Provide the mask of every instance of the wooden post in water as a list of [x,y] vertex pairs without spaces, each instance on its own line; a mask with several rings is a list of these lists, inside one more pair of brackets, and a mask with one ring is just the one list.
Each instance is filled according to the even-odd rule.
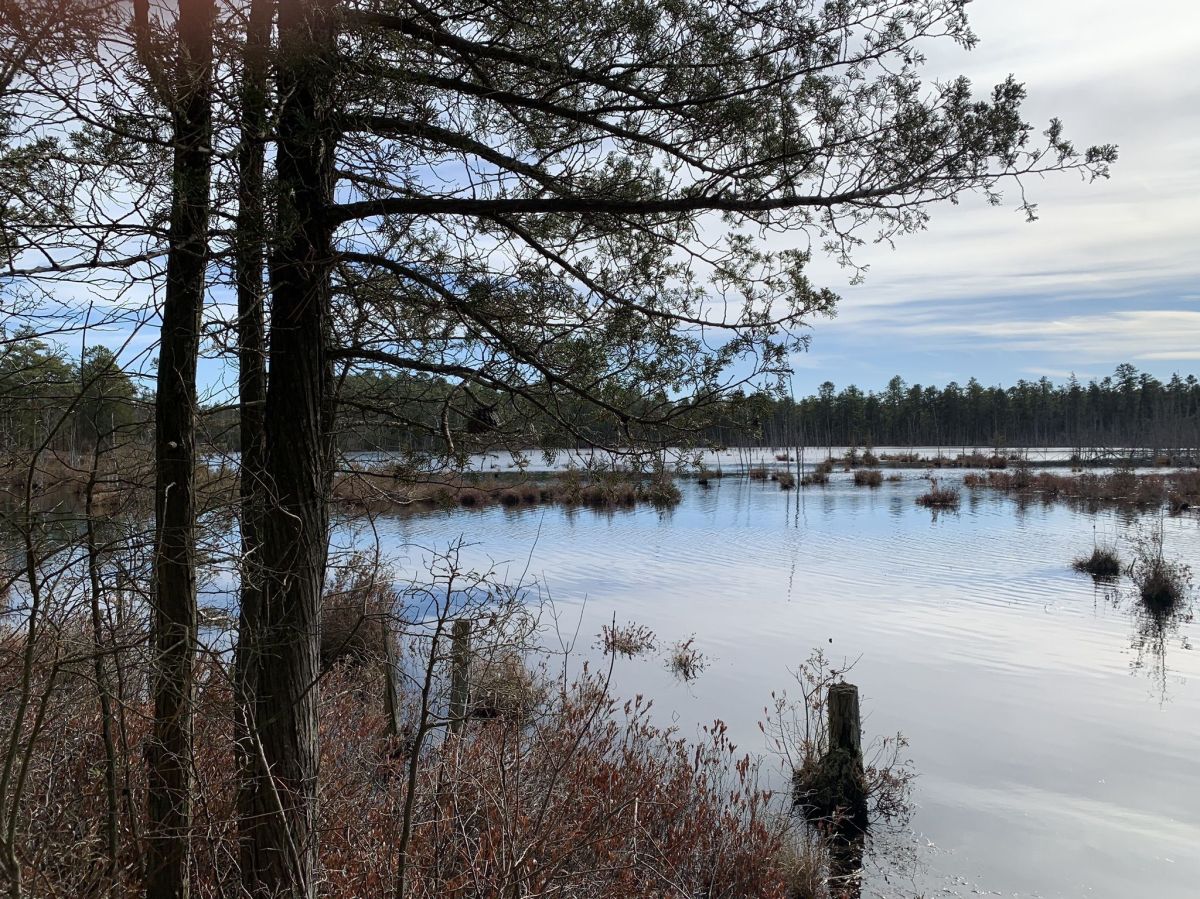
[[449,702],[450,732],[455,735],[461,732],[468,710],[470,686],[470,642],[471,624],[470,620],[460,619],[453,622],[452,635],[450,698]]
[[827,833],[831,879],[841,890],[840,895],[852,899],[860,898],[865,834],[868,823],[868,812],[863,759],[859,694],[856,685],[843,682],[831,685],[827,694],[829,750],[824,761],[830,805],[837,809],[832,829]]
[[867,810],[858,687],[848,683],[838,683],[829,686],[827,697],[828,727],[828,748],[821,765],[821,794],[818,803],[822,814],[835,816],[845,825],[861,830],[867,827]]
[[829,730],[829,747],[831,751],[843,750],[858,758],[861,765],[862,753],[861,724],[858,688],[853,684],[842,682],[829,686],[827,699]]

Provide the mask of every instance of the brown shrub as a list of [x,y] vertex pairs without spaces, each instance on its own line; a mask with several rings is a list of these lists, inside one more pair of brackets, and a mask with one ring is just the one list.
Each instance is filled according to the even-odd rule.
[[[781,848],[785,830],[768,795],[757,786],[755,765],[738,755],[720,724],[692,744],[651,723],[648,700],[619,704],[596,677],[536,696],[531,714],[469,721],[456,740],[433,739],[401,749],[386,732],[382,679],[376,671],[337,666],[322,679],[318,708],[321,777],[317,831],[322,896],[386,896],[394,886],[402,851],[409,897],[457,896],[468,883],[472,895],[503,896],[527,893],[631,899],[660,894],[665,870],[682,896],[785,898]],[[102,826],[109,811],[101,723],[93,689],[54,690],[31,759],[13,847],[32,894],[66,896],[138,895],[145,890],[144,759],[151,709],[136,694],[123,697],[117,761],[119,858],[109,870]],[[197,896],[232,896],[238,892],[237,769],[232,760],[234,706],[226,670],[213,660],[198,666],[194,765],[197,791],[192,888]],[[409,764],[415,775],[411,839],[401,846]],[[12,697],[14,668],[0,666],[0,697]],[[407,695],[403,715],[413,724],[419,701]],[[514,849],[528,856],[526,865],[507,864]],[[504,682],[514,682],[508,661]]]

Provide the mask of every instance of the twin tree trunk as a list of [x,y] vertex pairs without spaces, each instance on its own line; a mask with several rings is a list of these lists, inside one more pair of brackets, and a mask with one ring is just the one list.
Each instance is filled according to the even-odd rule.
[[[255,620],[262,578],[259,551],[265,477],[265,443],[264,420],[266,387],[265,304],[263,273],[265,234],[264,166],[269,104],[268,61],[275,0],[251,0],[246,38],[242,58],[243,69],[240,93],[241,131],[237,157],[238,193],[234,267],[238,308],[239,412],[241,569],[238,639],[234,668],[236,750],[239,775],[238,817],[249,822],[255,814],[258,754],[254,730],[250,717],[256,688],[252,625]],[[252,830],[241,827],[239,860],[246,871],[253,866]]]
[[211,0],[180,3],[178,20],[179,50],[170,103],[173,119],[174,147],[170,242],[162,316],[155,405],[156,537],[152,577],[154,728],[148,747],[148,820],[147,895],[153,899],[181,899],[188,896],[192,805],[192,748],[193,682],[197,638],[195,532],[195,438],[196,370],[207,255],[211,145],[212,42],[214,6]]
[[319,672],[319,613],[327,550],[330,410],[330,369],[326,348],[333,256],[329,210],[333,195],[335,130],[331,105],[337,65],[334,41],[333,0],[281,0],[278,23],[277,227],[279,232],[270,261],[271,317],[270,374],[265,403],[262,513],[258,523],[259,585],[253,606],[244,610],[242,639],[252,640],[244,675],[252,690],[248,703],[249,745],[255,753],[243,786],[242,882],[250,896],[310,897],[315,895],[318,750],[317,729],[317,680]]

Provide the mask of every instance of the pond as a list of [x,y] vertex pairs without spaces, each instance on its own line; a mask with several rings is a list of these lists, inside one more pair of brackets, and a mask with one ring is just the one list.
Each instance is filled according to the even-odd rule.
[[[586,651],[605,621],[638,622],[668,641],[692,637],[709,662],[699,680],[683,685],[656,659],[620,662],[615,676],[617,693],[649,695],[663,720],[674,720],[685,735],[721,718],[746,752],[766,750],[758,724],[774,690],[786,688],[797,665],[819,647],[836,662],[855,663],[847,678],[862,689],[865,739],[904,732],[917,774],[911,844],[919,848],[919,867],[875,876],[868,894],[1066,897],[1195,896],[1200,877],[1200,653],[1192,652],[1190,614],[1156,621],[1142,614],[1126,583],[1108,589],[1071,570],[1071,559],[1092,548],[1094,535],[1117,542],[1128,555],[1130,540],[1162,527],[1167,556],[1200,569],[1200,528],[1195,517],[1138,516],[1116,510],[1089,511],[1066,504],[1021,503],[997,493],[964,491],[959,510],[934,514],[914,502],[930,486],[917,470],[877,489],[854,487],[848,474],[836,472],[828,486],[785,492],[772,483],[725,477],[706,487],[682,480],[683,502],[667,512],[646,508],[609,514],[552,507],[448,512],[378,519],[373,525],[402,568],[416,570],[427,553],[464,537],[463,560],[476,567],[497,565],[513,579],[535,576],[553,598],[563,632]],[[946,472],[942,483],[961,482],[961,472]]]

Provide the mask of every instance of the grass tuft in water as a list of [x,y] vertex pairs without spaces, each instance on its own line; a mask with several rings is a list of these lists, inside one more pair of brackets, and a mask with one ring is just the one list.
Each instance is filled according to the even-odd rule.
[[855,470],[853,476],[854,484],[858,486],[877,487],[881,485],[883,481],[883,475],[879,470],[859,468]]
[[1162,526],[1160,522],[1158,529],[1148,535],[1144,535],[1135,541],[1135,556],[1128,569],[1128,574],[1136,587],[1141,599],[1147,606],[1158,609],[1171,609],[1185,600],[1191,584],[1191,570],[1185,563],[1167,560],[1164,553]]
[[1090,555],[1077,557],[1073,563],[1073,568],[1079,572],[1088,574],[1096,578],[1117,578],[1121,571],[1121,563],[1116,547],[1105,545],[1096,545]]
[[956,508],[959,503],[959,493],[956,489],[948,487],[940,487],[935,479],[931,484],[930,490],[916,499],[917,504],[927,508],[939,509],[944,508]]

